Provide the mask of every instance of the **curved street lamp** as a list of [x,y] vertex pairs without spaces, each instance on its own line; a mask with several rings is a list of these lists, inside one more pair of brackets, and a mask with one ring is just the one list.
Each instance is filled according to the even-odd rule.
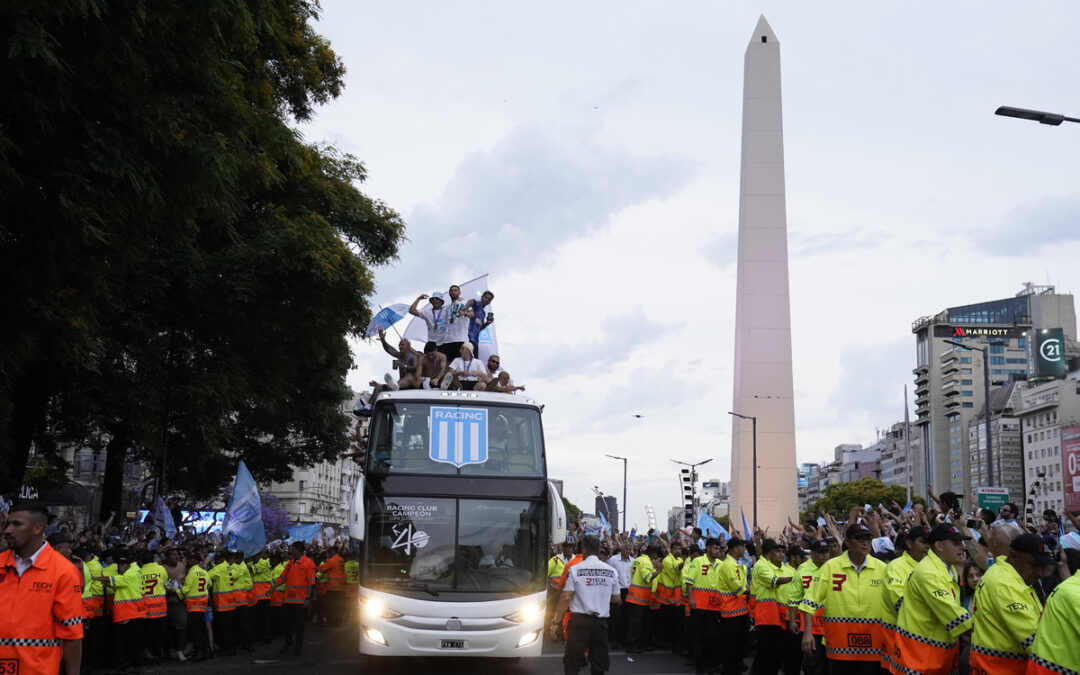
[[1007,106],[1001,106],[995,112],[996,115],[1036,121],[1041,124],[1059,126],[1065,121],[1080,123],[1080,119],[1065,116],[1061,114],[1018,108]]

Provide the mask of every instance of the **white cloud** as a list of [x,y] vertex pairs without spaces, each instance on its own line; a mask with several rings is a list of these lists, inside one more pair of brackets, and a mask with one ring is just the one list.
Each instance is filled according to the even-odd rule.
[[[322,29],[350,69],[346,93],[303,130],[308,138],[333,140],[365,162],[371,176],[363,188],[407,215],[410,239],[397,266],[377,273],[382,305],[491,271],[503,362],[544,403],[552,471],[566,479],[569,498],[590,509],[592,484],[621,497],[621,465],[603,454],[630,455],[631,522],[645,523],[641,505],[652,502],[661,519],[677,496],[673,459],[713,459],[708,476],[728,475],[740,127],[743,53],[761,8],[779,37],[782,54],[792,317],[799,457],[824,459],[839,442],[872,442],[874,429],[903,418],[902,386],[912,381],[912,320],[951,306],[1010,296],[1027,280],[1060,282],[1063,291],[1078,288],[1074,152],[1080,127],[1051,128],[991,114],[1001,104],[1080,114],[1073,64],[1080,62],[1080,44],[1072,34],[1080,7],[1064,0],[1032,6],[1004,2],[886,5],[851,1],[811,5],[769,0],[756,7],[699,2],[675,6],[631,2],[561,3],[533,6],[489,2],[358,4],[327,1]],[[353,385],[385,371],[389,360],[375,347],[359,345]]]

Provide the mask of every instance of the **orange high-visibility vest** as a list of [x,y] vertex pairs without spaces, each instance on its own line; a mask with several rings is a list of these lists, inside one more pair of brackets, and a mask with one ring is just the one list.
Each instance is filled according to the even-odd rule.
[[45,542],[32,566],[19,576],[16,570],[13,551],[9,550],[0,553],[0,672],[25,673],[58,673],[60,668],[63,640],[80,640],[83,636],[82,574],[72,564]]
[[165,593],[165,583],[169,577],[164,567],[156,563],[149,563],[141,568],[140,573],[142,584],[142,590],[145,612],[145,618],[150,619],[164,618],[167,614],[167,603]]
[[189,568],[186,574],[182,592],[187,612],[192,613],[205,613],[209,607],[210,576],[206,571],[196,564]]
[[746,595],[747,585],[743,569],[733,557],[729,554],[720,565],[718,571],[719,579],[717,583],[718,590],[722,597],[721,616],[726,617],[738,616],[750,613]]
[[305,555],[296,560],[288,560],[281,574],[276,581],[285,585],[285,595],[283,599],[284,604],[302,604],[307,601],[310,588],[315,585],[316,565]]
[[655,573],[655,569],[650,558],[647,554],[642,554],[633,561],[631,568],[631,583],[629,587],[626,602],[637,605],[650,606],[652,598],[652,578]]
[[326,573],[328,578],[328,590],[331,592],[344,592],[345,588],[345,579],[344,560],[340,555],[336,554],[327,559],[319,569]]
[[800,610],[808,614],[816,614],[818,609],[824,608],[824,631],[826,655],[829,659],[855,661],[880,661],[880,597],[884,583],[885,563],[867,555],[862,571],[857,571],[850,559],[849,552],[845,553],[828,561],[818,569],[800,605]]

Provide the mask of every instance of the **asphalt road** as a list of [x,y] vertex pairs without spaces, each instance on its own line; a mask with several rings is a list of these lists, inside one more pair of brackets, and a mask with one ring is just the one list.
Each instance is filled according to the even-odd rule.
[[[324,675],[364,673],[411,673],[437,675],[456,673],[474,675],[489,673],[501,675],[554,675],[562,673],[563,644],[545,643],[541,657],[522,659],[516,663],[503,660],[457,658],[398,658],[378,661],[369,668],[356,652],[357,638],[355,625],[332,628],[309,627],[306,631],[304,653],[299,657],[277,658],[281,642],[258,646],[253,653],[241,652],[236,656],[195,663],[166,662],[144,666],[141,671],[144,675],[188,673],[196,674],[241,673],[252,675],[279,673],[309,672]],[[611,654],[610,674],[623,673],[635,675],[656,674],[693,673],[694,669],[683,657],[661,652],[629,655],[622,651],[616,651]]]

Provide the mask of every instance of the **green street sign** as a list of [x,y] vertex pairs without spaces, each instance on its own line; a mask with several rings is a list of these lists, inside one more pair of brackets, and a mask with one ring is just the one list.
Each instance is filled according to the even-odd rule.
[[982,487],[976,489],[978,507],[992,510],[996,514],[1002,506],[1010,501],[1008,489],[1000,487]]

